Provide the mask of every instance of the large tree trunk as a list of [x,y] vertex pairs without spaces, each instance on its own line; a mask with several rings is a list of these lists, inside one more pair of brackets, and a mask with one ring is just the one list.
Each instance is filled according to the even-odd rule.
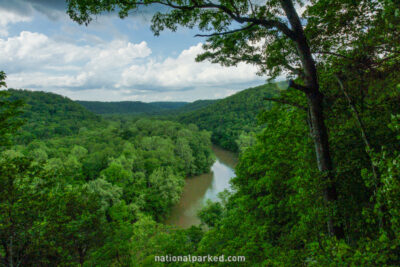
[[[313,138],[315,149],[318,168],[325,178],[326,182],[323,193],[325,202],[329,205],[334,205],[338,198],[336,186],[333,175],[333,168],[329,145],[327,130],[324,120],[323,109],[323,95],[318,91],[307,94],[309,110],[310,130]],[[328,232],[333,236],[340,238],[344,238],[344,233],[343,228],[339,225],[335,225],[333,217],[335,215],[331,214],[327,221]]]
[[[336,187],[333,174],[333,166],[330,151],[327,129],[324,121],[323,108],[323,94],[320,92],[316,67],[298,15],[293,5],[292,0],[281,0],[281,5],[285,12],[291,26],[292,30],[295,34],[295,42],[299,57],[303,67],[305,80],[305,85],[303,90],[306,94],[308,101],[310,126],[310,130],[314,143],[318,168],[326,180],[326,185],[323,192],[324,198],[328,206],[334,206],[338,198]],[[333,236],[340,238],[344,238],[344,232],[342,226],[335,224],[333,216],[331,214],[327,220],[328,232]]]

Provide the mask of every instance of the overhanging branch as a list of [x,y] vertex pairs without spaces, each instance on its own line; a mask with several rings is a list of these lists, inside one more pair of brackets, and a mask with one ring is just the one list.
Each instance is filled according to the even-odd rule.
[[232,19],[239,23],[251,23],[262,26],[269,29],[272,28],[276,28],[292,40],[296,40],[296,36],[295,32],[290,29],[286,24],[281,22],[277,20],[269,19],[262,19],[242,16],[237,12],[232,10],[226,6],[217,4],[211,2],[207,2],[199,4],[200,3],[195,3],[192,5],[178,5],[174,4],[169,1],[163,2],[165,1],[159,1],[155,0],[157,1],[152,1],[152,3],[156,3],[180,10],[185,10],[189,11],[197,9],[218,9],[228,15]]
[[292,80],[289,80],[289,87],[299,90],[305,93],[307,93],[311,90],[307,87],[303,86],[296,83]]
[[196,34],[195,37],[209,37],[213,36],[226,35],[231,34],[237,32],[243,31],[251,28],[255,26],[255,24],[253,23],[245,27],[239,29],[235,29],[235,30],[217,33],[209,34]]
[[282,65],[291,71],[295,73],[302,78],[306,77],[305,76],[304,72],[300,69],[296,68],[292,66],[287,63],[285,63]]

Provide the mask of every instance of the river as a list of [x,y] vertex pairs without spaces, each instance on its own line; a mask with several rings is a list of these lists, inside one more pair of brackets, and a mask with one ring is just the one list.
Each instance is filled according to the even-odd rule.
[[216,156],[216,160],[211,168],[211,172],[209,173],[187,178],[180,201],[173,208],[169,217],[166,221],[166,224],[175,225],[181,228],[187,228],[191,226],[200,224],[200,220],[197,216],[197,213],[209,198],[215,202],[218,198],[218,193],[226,189],[230,188],[229,180],[236,175],[234,173],[234,168],[237,162],[237,156],[236,154],[216,146],[212,146],[212,150]]

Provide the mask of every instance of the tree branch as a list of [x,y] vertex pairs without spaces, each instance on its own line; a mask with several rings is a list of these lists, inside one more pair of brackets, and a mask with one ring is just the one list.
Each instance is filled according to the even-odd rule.
[[355,61],[354,60],[354,59],[350,57],[342,55],[338,53],[326,51],[314,51],[316,52],[312,52],[312,54],[323,54],[332,55],[337,57],[341,57],[347,59]]
[[286,67],[286,68],[300,76],[302,78],[306,77],[305,76],[305,75],[302,70],[294,67],[286,63],[283,63],[283,66]]
[[206,2],[203,4],[199,4],[195,3],[194,5],[176,5],[168,1],[166,2],[156,0],[151,3],[156,3],[177,9],[182,10],[188,10],[190,11],[196,9],[204,9],[211,8],[218,9],[222,11],[234,20],[239,23],[252,23],[256,25],[264,26],[266,28],[276,28],[292,40],[296,40],[296,34],[285,24],[277,20],[271,20],[255,18],[239,16],[241,14],[237,14],[226,6],[222,5],[215,4],[211,2]]
[[335,74],[334,76],[336,79],[342,91],[345,96],[350,107],[353,112],[354,117],[356,120],[359,126],[363,140],[367,149],[367,152],[369,156],[371,161],[371,165],[373,172],[374,177],[377,183],[378,181],[376,167],[373,160],[373,156],[371,155],[372,149],[368,136],[366,132],[366,129],[357,109],[353,101],[345,89],[345,88],[341,80],[338,75]]
[[252,12],[252,14],[255,14],[255,10],[253,5],[251,1],[252,0],[248,0],[250,8]]
[[385,58],[383,58],[378,61],[373,63],[372,65],[377,66],[379,66],[385,62],[389,60],[395,59],[399,57],[399,55],[395,54],[390,56],[389,56]]
[[231,30],[233,31],[222,32],[220,33],[218,32],[210,34],[197,34],[193,37],[207,37],[223,35],[231,34],[237,32],[243,31],[251,28],[255,26],[255,24],[253,23],[245,27],[239,29]]
[[[362,139],[366,147],[366,152],[370,159],[371,167],[375,181],[375,195],[380,185],[381,187],[381,181],[380,183],[378,174],[379,175],[376,164],[375,164],[372,152],[373,152],[372,147],[370,143],[369,138],[366,132],[366,128],[360,115],[353,101],[347,91],[346,91],[341,79],[340,79],[338,75],[334,74],[334,76],[336,79],[340,87],[346,98],[356,120],[358,124],[359,128],[361,132]],[[380,217],[379,220],[379,224],[381,228],[383,224],[384,224],[386,220],[384,218]],[[385,206],[381,207],[380,206],[381,211],[385,209],[386,207]]]
[[289,87],[299,90],[305,93],[309,93],[310,91],[310,89],[304,86],[300,85],[296,83],[292,80],[289,80]]

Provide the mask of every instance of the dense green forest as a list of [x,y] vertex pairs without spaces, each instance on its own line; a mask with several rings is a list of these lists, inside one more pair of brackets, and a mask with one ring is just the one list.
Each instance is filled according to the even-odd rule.
[[[254,1],[96,1],[68,0],[68,14],[75,22],[88,24],[96,15],[117,10],[123,19],[140,6],[160,3],[169,7],[153,16],[152,29],[157,36],[164,29],[176,30],[182,26],[211,32],[197,60],[207,60],[229,66],[244,62],[258,65],[260,73],[273,78],[283,75],[289,79],[286,87],[273,83],[247,90],[194,111],[171,114],[163,118],[143,116],[114,116],[110,119],[96,116],[72,101],[59,96],[44,93],[34,101],[35,94],[23,91],[0,91],[0,263],[5,266],[375,266],[400,266],[400,66],[400,10],[398,1],[386,0],[366,1],[362,0],[310,1],[304,6],[305,12],[299,17],[298,1],[285,0],[260,2]],[[202,225],[181,229],[163,224],[174,204],[178,202],[186,177],[210,171],[214,158],[210,149],[211,141],[240,152],[231,190],[221,193],[219,202],[208,202],[198,214]],[[189,255],[202,257],[206,255],[244,255],[247,261],[239,263],[219,262],[155,262],[155,255]],[[42,122],[50,123],[51,129],[65,126],[65,134],[54,130],[42,137],[42,131],[35,132]],[[27,107],[20,98],[13,98],[13,94],[26,95]],[[61,113],[55,112],[56,106],[50,103],[59,103],[65,110]],[[5,86],[5,73],[0,72],[0,88]],[[76,125],[70,116],[81,117]]]
[[[215,100],[200,100],[176,106],[174,102],[160,102],[164,105],[171,104],[169,109],[154,109],[148,106],[157,104],[157,102],[148,103],[136,102],[96,102],[76,101],[95,113],[100,114],[109,119],[126,119],[139,118],[145,116],[166,120],[171,120],[186,124],[195,124],[201,129],[207,130],[212,133],[211,138],[213,143],[231,151],[238,152],[240,144],[244,143],[248,144],[254,141],[253,133],[259,129],[261,129],[257,117],[261,110],[269,109],[272,104],[265,99],[280,95],[281,91],[287,88],[287,82],[279,82],[277,83],[271,83],[243,90],[233,95],[223,99]],[[119,112],[112,112],[111,109],[117,110],[118,107]]]
[[172,110],[166,115],[176,115],[186,113],[193,111],[199,110],[208,106],[218,101],[219,100],[198,100],[191,103],[189,103],[177,109],[173,110]]
[[219,100],[198,100],[191,103],[189,102],[154,102],[146,103],[138,101],[105,102],[93,101],[75,101],[94,113],[99,114],[106,116],[114,116],[114,115],[127,117],[132,116],[167,116],[169,117],[188,112],[193,111],[203,108]]
[[[119,121],[102,121],[87,110],[74,119],[80,120],[81,126],[76,132],[61,137],[57,132],[50,132],[47,139],[40,140],[39,136],[27,144],[22,144],[27,140],[19,138],[29,133],[34,134],[38,122],[49,122],[61,126],[68,121],[65,117],[76,116],[76,109],[81,111],[80,106],[68,99],[54,94],[10,90],[2,93],[1,103],[14,103],[18,104],[9,112],[3,109],[8,107],[2,105],[2,121],[7,122],[11,125],[25,123],[23,127],[11,136],[2,134],[0,167],[1,179],[1,214],[0,218],[1,240],[6,241],[0,250],[3,264],[10,265],[10,261],[25,266],[90,264],[88,265],[107,265],[117,254],[124,258],[123,254],[133,249],[130,243],[132,239],[143,238],[143,230],[149,227],[158,229],[172,206],[179,200],[186,177],[207,172],[214,160],[210,147],[210,133],[200,130],[194,125],[184,126],[175,122],[141,119],[123,123]],[[24,120],[10,120],[21,103],[11,99],[17,96],[30,103],[29,107],[21,106],[20,111],[24,112],[18,116]],[[202,233],[197,230],[187,231],[196,238]],[[52,110],[60,107],[65,116],[61,116]],[[5,139],[14,139],[14,146],[9,144]],[[136,231],[132,226],[137,225]]]
[[269,98],[279,95],[280,91],[287,88],[287,82],[281,82],[279,83],[272,83],[244,90],[229,97],[215,102],[200,109],[179,114],[177,120],[185,124],[192,123],[196,124],[201,129],[205,129],[212,132],[212,142],[217,144],[224,148],[234,151],[238,151],[238,140],[241,135],[245,136],[250,132],[255,131],[257,124],[257,116],[262,109],[267,109],[272,105],[264,99]]
[[27,144],[37,139],[47,139],[56,136],[66,136],[76,134],[82,129],[87,128],[91,129],[101,127],[102,123],[100,117],[90,112],[82,106],[67,98],[56,94],[41,92],[34,92],[26,90],[19,90],[9,89],[10,101],[23,101],[25,104],[21,110],[22,114],[20,118],[25,121],[22,128],[24,131],[16,137],[18,143],[22,143]]
[[[287,82],[277,82],[246,89],[226,98],[218,100],[200,100],[190,103],[178,102],[179,106],[174,102],[153,102],[149,103],[137,102],[103,102],[75,101],[95,113],[100,114],[109,119],[131,119],[134,117],[139,118],[145,116],[166,120],[171,120],[186,124],[196,124],[200,129],[209,130],[212,134],[211,139],[213,143],[231,151],[238,151],[240,143],[248,143],[254,139],[252,133],[257,131],[256,127],[260,128],[257,117],[261,110],[270,108],[271,104],[265,99],[280,95],[281,91],[287,88]],[[156,109],[152,107],[159,103],[170,108]]]

